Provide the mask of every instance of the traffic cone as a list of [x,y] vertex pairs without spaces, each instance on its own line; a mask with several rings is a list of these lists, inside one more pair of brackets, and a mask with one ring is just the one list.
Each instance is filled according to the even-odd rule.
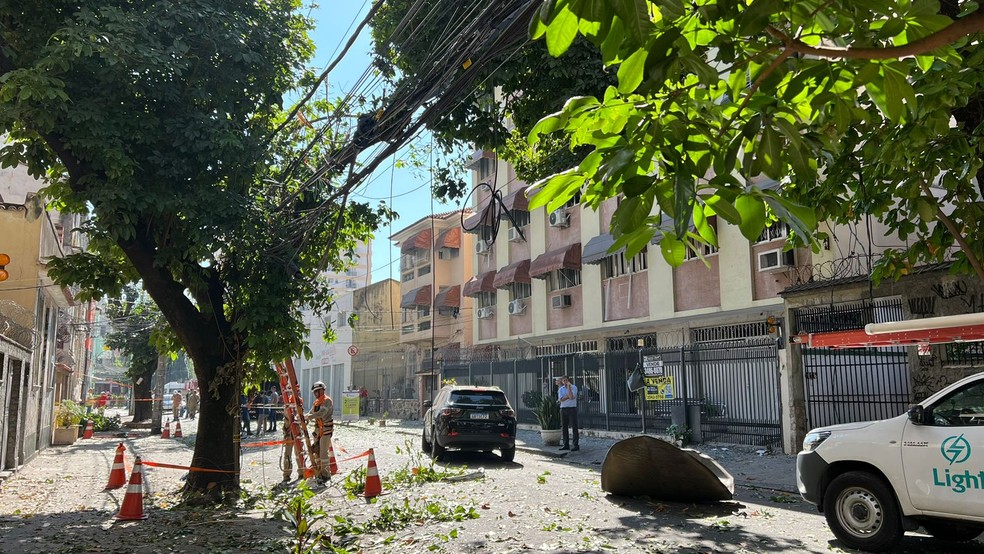
[[329,439],[329,471],[331,475],[336,475],[339,471],[332,445],[331,441]]
[[382,492],[382,485],[378,473],[374,455],[374,450],[370,447],[368,458],[365,485],[365,498],[373,498],[380,495]]
[[170,437],[170,420],[168,420],[166,424],[163,426],[161,438],[164,439],[169,439]]
[[147,519],[148,515],[143,512],[143,506],[142,461],[137,455],[131,476],[120,511],[116,516],[116,520],[140,520]]
[[93,439],[94,424],[92,419],[88,420],[85,428],[84,433],[82,439]]
[[173,438],[177,439],[183,437],[182,432],[181,425],[179,420],[176,420],[175,425],[176,425],[175,432],[173,436]]
[[126,473],[124,465],[124,454],[125,448],[122,442],[120,443],[117,448],[115,457],[109,478],[109,480],[104,490],[111,490],[121,488],[126,485]]

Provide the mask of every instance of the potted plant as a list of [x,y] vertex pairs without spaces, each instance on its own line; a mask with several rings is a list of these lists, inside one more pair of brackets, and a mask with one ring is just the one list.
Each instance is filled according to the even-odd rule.
[[52,442],[53,445],[71,445],[78,437],[80,424],[84,414],[82,407],[73,401],[65,399],[61,401],[57,407],[55,413],[55,427]]
[[535,410],[535,414],[541,427],[541,437],[545,445],[552,446],[559,445],[561,438],[561,417],[559,401],[553,395],[547,395],[542,398]]
[[389,415],[388,411],[384,411],[384,412],[378,422],[380,427],[385,426],[386,426],[386,419],[387,421]]

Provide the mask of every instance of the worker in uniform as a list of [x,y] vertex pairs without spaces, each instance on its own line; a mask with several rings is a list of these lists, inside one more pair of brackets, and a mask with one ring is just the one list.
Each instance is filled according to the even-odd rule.
[[316,472],[317,481],[319,485],[324,485],[330,480],[329,453],[329,447],[333,432],[333,401],[326,393],[325,383],[318,381],[313,384],[311,389],[314,396],[314,402],[311,410],[307,415],[308,421],[313,421],[317,424],[314,439],[316,446],[314,454],[317,458],[313,461]]
[[[297,446],[297,442],[294,432],[297,417],[297,413],[292,413],[290,418],[286,417],[286,412],[283,421],[283,455],[281,467],[283,474],[283,482],[290,482],[290,476],[293,470],[293,462],[298,453]],[[295,389],[294,399],[296,399],[296,405],[297,409],[302,410],[303,399],[297,394]],[[298,466],[297,473],[297,479],[303,478],[303,469]],[[301,431],[298,425],[297,430],[299,436]]]

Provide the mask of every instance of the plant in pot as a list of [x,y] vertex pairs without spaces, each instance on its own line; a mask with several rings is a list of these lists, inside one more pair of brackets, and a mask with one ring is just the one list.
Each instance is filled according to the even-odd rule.
[[55,413],[55,426],[52,444],[57,445],[68,445],[73,444],[78,437],[80,424],[84,416],[84,408],[71,400],[62,400],[57,407]]
[[552,446],[559,445],[561,438],[561,417],[559,401],[551,395],[543,397],[535,409],[535,414],[541,427],[541,437],[545,445]]

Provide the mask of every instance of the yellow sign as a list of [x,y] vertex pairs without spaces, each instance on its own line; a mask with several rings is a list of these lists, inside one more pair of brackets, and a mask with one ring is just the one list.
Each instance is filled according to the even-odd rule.
[[645,400],[672,400],[676,398],[674,386],[674,380],[673,376],[658,376],[654,377],[644,377],[645,391]]
[[359,418],[360,409],[359,408],[360,399],[358,391],[343,391],[342,396],[342,420],[354,420]]

